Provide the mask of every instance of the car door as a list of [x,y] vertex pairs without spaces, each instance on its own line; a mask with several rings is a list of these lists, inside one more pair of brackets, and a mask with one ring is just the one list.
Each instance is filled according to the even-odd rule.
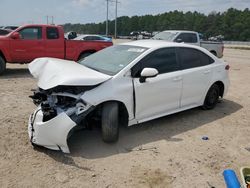
[[46,57],[51,57],[64,59],[65,52],[64,51],[65,46],[64,45],[65,40],[64,42],[63,36],[60,37],[58,28],[57,27],[53,27],[49,26],[51,27],[46,27],[46,46],[45,51]]
[[11,56],[14,62],[29,62],[36,58],[45,56],[44,55],[44,41],[42,37],[42,28],[40,27],[25,27],[18,31],[20,35],[20,39],[11,39],[10,44],[11,48]]
[[181,47],[177,48],[179,62],[180,60],[182,71],[183,85],[181,103],[181,107],[184,108],[188,108],[189,106],[193,106],[202,105],[200,104],[204,101],[201,101],[205,94],[207,88],[212,76],[212,66],[210,65],[214,60],[204,53],[199,50],[191,48]]
[[[135,114],[137,121],[141,122],[156,118],[167,114],[172,111],[177,110],[180,106],[180,101],[182,86],[182,77],[178,62],[176,58],[176,52],[175,48],[162,48],[164,49],[159,49],[151,53],[144,58],[132,68],[132,73],[134,85],[135,99]],[[143,68],[153,68],[157,69],[159,73],[156,77],[152,78],[147,78],[145,82],[141,83],[139,79],[140,78],[140,74]]]

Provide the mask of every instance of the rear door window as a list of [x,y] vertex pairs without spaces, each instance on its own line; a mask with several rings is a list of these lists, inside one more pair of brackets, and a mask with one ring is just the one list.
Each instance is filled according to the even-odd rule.
[[59,33],[58,28],[52,27],[47,27],[46,30],[47,39],[53,40],[54,39],[59,39]]
[[200,51],[201,66],[204,66],[214,63],[214,60],[206,54]]
[[89,41],[93,40],[92,37],[93,36],[87,36],[83,38],[85,39],[83,40]]
[[181,39],[182,42],[187,43],[197,43],[198,42],[197,39],[197,35],[193,33],[181,33],[175,40],[176,43],[178,40],[179,39]]
[[178,56],[181,63],[181,68],[184,69],[188,69],[197,67],[204,66],[208,65],[214,62],[214,60],[204,53],[196,49],[190,48],[178,48]]

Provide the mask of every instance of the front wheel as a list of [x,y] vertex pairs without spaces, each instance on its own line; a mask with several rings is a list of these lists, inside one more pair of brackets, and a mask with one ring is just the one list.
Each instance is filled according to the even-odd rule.
[[219,92],[220,90],[218,85],[217,84],[213,84],[215,85],[212,85],[208,91],[203,105],[202,108],[206,110],[209,110],[214,108],[218,102],[219,98]]
[[6,63],[4,59],[0,56],[0,75],[2,75],[6,69]]
[[118,104],[114,102],[105,103],[102,109],[102,138],[104,142],[108,142],[108,143],[117,141],[119,136],[119,122],[118,113],[119,111]]

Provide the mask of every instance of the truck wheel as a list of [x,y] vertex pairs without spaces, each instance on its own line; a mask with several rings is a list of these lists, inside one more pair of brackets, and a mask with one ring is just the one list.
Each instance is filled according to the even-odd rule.
[[211,51],[211,53],[217,57],[217,53],[215,51]]
[[6,63],[4,59],[0,56],[0,75],[2,75],[6,69]]
[[91,52],[84,52],[86,53],[82,53],[78,59],[78,63],[79,62],[88,56],[92,54]]
[[119,111],[118,104],[114,102],[110,102],[105,104],[104,105],[102,111],[102,137],[103,141],[108,143],[117,141],[119,136],[119,122],[118,113]]
[[204,103],[202,107],[205,110],[209,110],[214,108],[218,102],[219,98],[220,92],[219,86],[216,84],[215,84],[211,86],[207,93]]

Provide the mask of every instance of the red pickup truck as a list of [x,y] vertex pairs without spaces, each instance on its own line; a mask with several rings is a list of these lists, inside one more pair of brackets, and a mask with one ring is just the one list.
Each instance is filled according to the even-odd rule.
[[19,28],[5,36],[0,36],[0,75],[4,72],[6,68],[6,63],[28,63],[36,58],[41,57],[51,57],[64,59],[76,61],[104,48],[105,48],[114,44],[112,42],[100,41],[88,41],[66,40],[64,37],[64,32],[62,26],[44,25],[26,25]]

